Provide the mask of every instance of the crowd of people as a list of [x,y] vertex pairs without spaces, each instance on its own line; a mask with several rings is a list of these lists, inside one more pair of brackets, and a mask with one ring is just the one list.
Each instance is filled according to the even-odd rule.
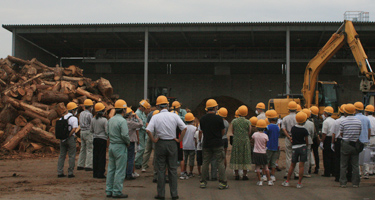
[[[194,177],[194,168],[196,164],[201,188],[206,188],[209,180],[218,181],[220,190],[229,188],[226,171],[227,166],[234,171],[234,180],[249,180],[247,174],[254,164],[258,180],[255,185],[262,186],[264,182],[271,187],[276,181],[275,173],[278,168],[280,150],[279,137],[285,135],[286,168],[283,186],[290,186],[290,180],[293,175],[297,183],[296,188],[302,188],[302,178],[311,178],[311,173],[319,174],[319,147],[323,152],[324,177],[333,177],[344,189],[350,181],[353,187],[360,187],[360,172],[366,180],[374,171],[374,166],[362,161],[367,159],[364,154],[366,147],[375,145],[375,127],[374,106],[370,105],[365,107],[360,101],[354,104],[345,104],[340,107],[338,119],[334,119],[334,109],[329,106],[324,108],[323,115],[319,118],[319,108],[315,106],[303,109],[296,102],[291,100],[288,105],[289,114],[282,119],[275,110],[266,110],[265,104],[261,102],[256,105],[256,115],[247,120],[248,107],[244,105],[237,109],[235,118],[231,122],[227,122],[228,110],[221,106],[213,99],[206,100],[206,114],[198,119],[191,113],[182,108],[177,100],[170,105],[166,96],[158,96],[156,103],[156,109],[152,111],[149,101],[141,100],[135,113],[122,99],[115,101],[115,115],[108,120],[105,116],[106,106],[99,102],[95,104],[87,98],[84,103],[84,111],[77,116],[78,106],[73,102],[67,103],[67,111],[61,120],[67,120],[69,127],[67,138],[61,140],[58,164],[58,177],[66,177],[63,170],[66,153],[69,157],[68,179],[74,177],[76,146],[75,136],[80,126],[81,149],[79,156],[77,170],[93,171],[93,178],[106,178],[106,196],[116,198],[125,198],[129,197],[122,192],[124,180],[132,180],[140,176],[134,169],[140,169],[143,173],[148,169],[150,156],[154,149],[153,172],[153,182],[157,183],[157,194],[154,199],[165,199],[165,184],[169,182],[171,199],[178,199],[177,182],[178,178],[183,180]],[[109,158],[107,173],[105,177],[107,140],[109,140],[108,154]],[[228,142],[232,147],[228,166],[227,155]],[[177,171],[179,165],[181,172],[179,178]]]

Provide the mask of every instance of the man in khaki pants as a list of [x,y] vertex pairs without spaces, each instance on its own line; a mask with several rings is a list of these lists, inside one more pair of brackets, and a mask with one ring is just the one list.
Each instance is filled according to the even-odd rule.
[[92,113],[91,113],[93,109],[93,104],[92,100],[88,99],[87,98],[84,102],[85,109],[84,111],[80,113],[79,120],[81,131],[80,137],[81,139],[81,148],[78,161],[77,170],[93,171],[93,133],[90,132],[90,128],[91,120],[93,117]]
[[[283,119],[282,124],[282,129],[286,137],[285,142],[286,163],[286,168],[285,173],[286,171],[284,178],[286,178],[291,164],[292,156],[292,147],[291,128],[295,125],[297,124],[296,117],[297,104],[295,101],[291,101],[290,103],[289,101],[288,107],[290,114]],[[295,179],[298,178],[299,174],[299,168],[297,167],[294,172],[295,176]],[[298,167],[298,162],[297,165]]]

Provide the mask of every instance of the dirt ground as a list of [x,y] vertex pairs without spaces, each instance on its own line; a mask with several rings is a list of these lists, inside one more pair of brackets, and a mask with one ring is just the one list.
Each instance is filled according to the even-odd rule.
[[[92,178],[92,172],[79,171],[75,171],[76,178],[57,178],[57,154],[42,157],[18,156],[11,158],[1,158],[0,163],[0,199],[106,199],[105,194],[105,180]],[[215,200],[224,199],[228,200],[247,199],[353,199],[375,199],[375,176],[371,176],[369,180],[361,179],[361,183],[359,188],[352,188],[350,183],[348,183],[349,188],[340,188],[338,183],[334,182],[334,178],[327,178],[313,174],[311,178],[305,178],[303,181],[304,188],[300,189],[295,189],[296,181],[292,180],[291,187],[287,188],[281,186],[284,174],[284,170],[276,174],[277,181],[274,186],[256,186],[256,175],[251,171],[248,176],[250,180],[246,181],[235,181],[232,170],[228,168],[226,171],[230,188],[222,191],[217,189],[218,183],[209,181],[207,189],[200,189],[198,176],[185,180],[178,180],[178,188],[180,199],[211,199]],[[135,180],[131,181],[125,180],[123,192],[129,195],[129,199],[152,199],[156,194],[156,184],[152,183],[152,172],[149,168],[146,173],[141,173],[139,169],[137,172],[142,175]],[[285,160],[285,155],[282,150],[280,162],[280,166],[284,166]],[[169,186],[166,186],[166,198],[170,200],[169,190]],[[67,159],[65,165],[65,172],[67,169]],[[282,147],[285,142],[281,139]],[[197,169],[193,171],[197,174]],[[227,159],[230,159],[229,154]]]

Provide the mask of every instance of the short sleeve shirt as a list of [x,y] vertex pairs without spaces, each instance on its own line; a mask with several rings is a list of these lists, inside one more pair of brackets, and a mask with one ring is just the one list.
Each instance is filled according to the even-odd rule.
[[371,126],[371,136],[375,136],[375,117],[371,115],[368,115],[370,116],[366,116],[369,118]]
[[[73,116],[73,114],[71,113],[69,113],[63,116],[65,118],[63,119],[68,119],[69,117],[68,124],[72,127],[70,128],[69,129],[70,132],[73,128],[78,128],[78,121],[77,117]],[[72,134],[75,135],[75,134],[76,133]],[[63,141],[65,141],[64,139]]]
[[291,131],[292,127],[296,125],[297,124],[296,117],[296,113],[293,112],[291,113],[287,116],[285,116],[282,122],[282,129],[286,129],[286,131],[287,131],[289,135],[291,135]]
[[362,143],[367,143],[369,142],[368,137],[368,130],[372,128],[371,127],[370,120],[365,116],[361,113],[358,113],[354,116],[357,118],[361,121],[362,126],[361,129],[361,133],[359,139]]
[[292,148],[298,148],[302,146],[306,146],[306,144],[305,137],[309,135],[309,134],[305,127],[298,125],[294,125],[291,130],[292,136]]
[[254,140],[254,152],[256,153],[260,153],[265,154],[267,149],[266,144],[266,143],[269,139],[267,135],[267,134],[260,132],[255,132],[252,136],[252,137]]
[[211,113],[209,113],[205,115],[200,119],[200,128],[202,131],[204,136],[203,143],[203,148],[212,148],[219,147],[223,146],[222,137],[222,130],[225,128],[223,118],[215,114]]
[[155,134],[155,136],[161,139],[167,140],[171,140],[175,138],[176,138],[176,129],[178,128],[183,131],[186,127],[185,123],[183,122],[179,116],[173,113],[168,112],[166,109],[164,109],[160,111],[160,113],[152,117],[151,120],[146,129],[147,130]]
[[269,140],[267,143],[267,148],[268,150],[277,151],[278,149],[278,144],[280,132],[279,126],[275,124],[271,124],[267,126],[267,131],[265,132],[268,136]]
[[325,134],[327,135],[325,136],[332,136],[331,127],[335,125],[335,120],[331,117],[329,117],[325,120],[324,120],[322,128],[322,133]]

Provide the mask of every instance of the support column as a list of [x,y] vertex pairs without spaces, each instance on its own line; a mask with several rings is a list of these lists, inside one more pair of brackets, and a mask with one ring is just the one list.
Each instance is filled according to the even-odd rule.
[[286,34],[286,93],[288,97],[290,94],[290,29],[291,28],[287,27]]
[[148,97],[148,29],[146,26],[145,33],[145,44],[144,61],[144,99],[147,99]]
[[15,53],[16,49],[14,48],[16,48],[15,44],[16,46],[16,31],[17,30],[13,29],[12,34],[12,56],[16,56]]

